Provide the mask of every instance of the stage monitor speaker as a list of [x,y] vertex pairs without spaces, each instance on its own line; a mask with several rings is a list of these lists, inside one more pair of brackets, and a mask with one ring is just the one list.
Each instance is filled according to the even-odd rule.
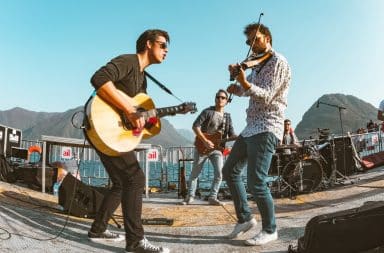
[[77,179],[69,172],[65,177],[59,189],[59,204],[63,207],[66,212],[70,214],[78,217],[87,218],[91,218],[95,217],[96,213],[100,206],[104,197],[105,196],[94,187],[89,186]]

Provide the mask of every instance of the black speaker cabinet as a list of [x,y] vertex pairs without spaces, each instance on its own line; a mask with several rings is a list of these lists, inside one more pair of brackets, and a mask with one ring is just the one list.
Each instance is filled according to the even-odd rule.
[[5,152],[6,156],[11,156],[12,151],[12,147],[15,147],[20,148],[22,139],[22,131],[19,129],[10,128],[8,127],[6,131],[6,143]]
[[4,127],[6,126],[0,125],[0,155],[4,155],[5,154],[6,138],[6,129],[8,128]]
[[[350,137],[340,137],[338,138],[334,138],[334,143],[336,163],[336,169],[342,174],[346,176],[354,174],[356,172],[355,163],[354,165],[352,146]],[[325,174],[329,177],[331,173],[331,166],[332,162],[331,149],[330,144],[320,151],[320,152],[326,160],[327,164],[323,165]]]
[[87,185],[75,178],[72,174],[68,173],[65,177],[59,189],[59,204],[63,207],[66,212],[72,215],[79,217],[86,218],[90,218],[94,217],[102,202],[104,195],[93,187]]
[[11,157],[16,158],[22,159],[24,160],[28,160],[28,149],[19,148],[15,147],[12,147],[11,150]]

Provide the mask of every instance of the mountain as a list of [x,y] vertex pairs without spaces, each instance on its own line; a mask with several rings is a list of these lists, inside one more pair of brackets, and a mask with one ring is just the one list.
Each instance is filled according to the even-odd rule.
[[192,130],[186,129],[177,129],[178,133],[188,140],[192,143],[194,142],[195,136],[194,132]]
[[[341,122],[343,126],[343,133],[354,132],[361,127],[365,128],[367,123],[371,120],[375,120],[377,116],[377,108],[370,104],[354,96],[341,94],[327,94],[320,97],[318,100],[320,102],[317,108],[317,101],[305,112],[301,120],[297,125],[295,132],[299,139],[302,139],[311,137],[316,138],[318,135],[318,129],[330,129],[331,134],[341,135]],[[82,107],[78,107],[64,112],[36,112],[17,107],[4,111],[0,111],[0,124],[22,130],[23,140],[37,140],[41,138],[41,135],[47,135],[72,138],[83,138],[83,132],[72,125],[72,117],[77,112],[82,111]],[[176,130],[167,119],[161,118],[162,130],[158,135],[142,142],[160,145],[165,148],[169,147],[188,146],[193,145],[194,135],[191,130],[183,129]]]
[[318,129],[329,129],[331,134],[340,135],[342,134],[342,129],[344,135],[348,132],[355,132],[360,128],[365,128],[367,123],[371,120],[375,121],[377,117],[377,108],[370,104],[358,98],[351,95],[337,94],[327,94],[322,96],[318,99],[319,103],[315,102],[304,114],[301,120],[296,127],[295,132],[299,139],[301,139],[318,136]]
[[192,142],[181,135],[178,132],[169,121],[163,118],[161,118],[161,122],[162,128],[161,133],[149,139],[145,140],[143,140],[143,143],[149,143],[153,144],[160,145],[165,148],[171,147],[190,146],[192,145]]
[[[75,121],[78,116],[82,117],[80,113],[73,117],[76,112],[81,112],[83,107],[78,107],[61,113],[57,112],[50,113],[46,112],[36,112],[17,107],[9,110],[0,111],[0,124],[10,127],[20,129],[22,130],[22,138],[25,140],[37,140],[41,139],[41,135],[46,135],[71,138],[84,138],[83,132],[81,129],[75,128],[72,124],[72,117]],[[158,135],[146,140],[143,140],[143,143],[149,143],[157,145],[160,145],[165,148],[173,146],[188,146],[192,145],[192,142],[180,135],[167,119],[161,118],[162,130]]]

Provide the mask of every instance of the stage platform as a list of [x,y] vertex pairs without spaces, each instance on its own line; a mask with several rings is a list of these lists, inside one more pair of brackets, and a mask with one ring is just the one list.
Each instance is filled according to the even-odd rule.
[[[206,201],[197,199],[192,205],[186,206],[181,205],[176,192],[164,193],[151,193],[148,198],[144,198],[143,218],[151,220],[158,218],[173,220],[173,225],[145,225],[146,236],[152,243],[167,246],[175,253],[196,252],[200,253],[207,250],[211,253],[234,252],[254,252],[275,253],[286,252],[290,244],[297,245],[297,239],[304,234],[305,225],[311,218],[317,215],[357,207],[368,201],[384,200],[384,167],[382,166],[350,178],[355,182],[344,181],[344,184],[338,183],[334,187],[324,191],[295,196],[296,198],[281,198],[275,199],[279,239],[264,246],[244,246],[244,240],[253,237],[261,228],[260,222],[254,230],[250,231],[237,240],[227,240],[224,236],[231,232],[235,222],[235,214],[232,201],[225,201],[225,206],[209,206]],[[125,242],[102,244],[95,243],[88,241],[87,236],[92,220],[64,215],[57,203],[57,197],[12,184],[0,182],[0,252],[4,253],[13,252],[38,252],[124,252]],[[109,228],[118,233],[124,234],[123,229],[118,229],[112,221]],[[260,221],[260,216],[255,206],[251,201],[256,219]],[[117,221],[121,223],[121,209],[116,212]],[[383,249],[377,249],[369,252],[383,252]]]

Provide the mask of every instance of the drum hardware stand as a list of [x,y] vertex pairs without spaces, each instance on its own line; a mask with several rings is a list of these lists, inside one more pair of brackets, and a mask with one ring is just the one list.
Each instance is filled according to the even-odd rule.
[[299,166],[299,170],[300,182],[300,192],[303,192],[304,188],[303,190],[303,172],[304,174],[303,169],[302,160],[300,159],[297,166]]
[[294,169],[294,171],[296,170],[298,171],[300,180],[299,183],[300,184],[298,189],[294,189],[299,192],[303,192],[304,190],[303,177],[304,173],[303,164],[303,160],[300,158]]
[[[335,149],[334,138],[332,138],[331,143],[331,148],[332,162],[331,167],[332,165],[332,170],[330,178],[330,183],[332,186],[335,181],[344,185],[345,183],[343,182],[348,181],[352,184],[355,182],[349,178],[346,174],[346,170],[345,165],[346,164],[345,157],[345,142],[343,124],[341,111],[346,109],[347,108],[341,106],[322,102],[318,100],[317,103],[317,109],[321,103],[322,104],[332,107],[338,108],[339,113],[339,117],[341,129],[341,134],[343,141],[343,161],[342,166],[343,164],[343,170],[344,174],[342,174],[338,169],[337,171],[336,162],[337,159],[335,153]],[[342,178],[341,179],[337,179],[337,175],[338,175]]]
[[286,187],[285,186],[284,190],[288,188],[289,188],[290,197],[292,197],[292,192],[296,192],[296,189],[285,180],[284,179],[282,175],[281,166],[282,168],[280,161],[280,154],[277,154],[276,160],[276,164],[278,176],[277,183],[278,193],[281,194],[282,192],[282,187],[283,183]]

